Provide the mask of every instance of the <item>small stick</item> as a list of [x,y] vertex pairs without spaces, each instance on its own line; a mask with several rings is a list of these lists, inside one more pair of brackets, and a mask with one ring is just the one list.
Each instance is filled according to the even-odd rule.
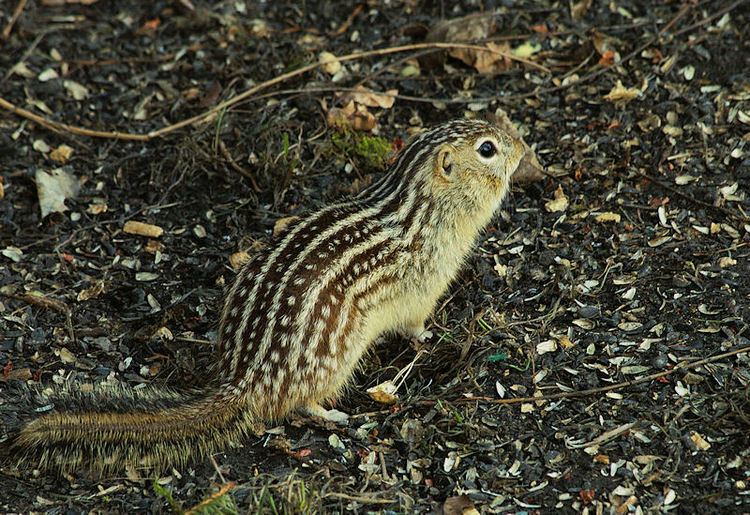
[[223,141],[224,140],[219,140],[219,148],[222,154],[229,164],[231,168],[237,172],[244,177],[250,180],[252,188],[258,193],[262,191],[259,187],[254,177],[251,173],[240,166],[234,159]]
[[210,459],[219,477],[224,485],[226,482],[226,480],[216,460],[215,459],[214,455],[209,455]]
[[68,330],[69,336],[74,343],[76,340],[72,322],[72,311],[67,305],[60,301],[46,297],[28,294],[17,294],[0,292],[4,296],[46,309],[50,309],[57,312],[65,315],[66,319],[66,327]]
[[668,31],[682,18],[689,12],[691,8],[696,5],[691,1],[687,1],[675,16],[665,26],[660,29],[659,33],[663,34]]
[[[679,363],[672,369],[651,374],[634,380],[626,381],[603,387],[532,397],[524,397],[504,399],[498,399],[490,397],[460,397],[447,402],[459,403],[478,402],[492,404],[514,404],[584,397],[609,392],[644,383],[670,375],[678,371],[693,369],[706,364],[711,363],[739,354],[750,352],[750,344],[721,354],[688,363],[684,361]],[[421,400],[415,404],[431,406],[437,404],[437,400]]]
[[702,20],[675,32],[673,36],[678,36],[684,33],[689,32],[704,25],[725,14],[733,10],[740,5],[748,1],[749,0],[738,0],[733,3],[718,11],[708,16]]
[[729,217],[744,222],[749,221],[747,217],[744,217],[728,209],[721,206],[717,206],[701,200],[682,192],[668,184],[644,172],[639,171],[638,174],[664,189],[665,189],[679,196],[684,199],[704,207],[720,211]]
[[236,482],[231,482],[225,484],[216,492],[212,494],[196,505],[184,511],[184,515],[194,515],[198,513],[203,513],[205,508],[211,504],[217,499],[225,495],[236,486]]
[[8,23],[2,32],[0,36],[4,41],[8,39],[10,35],[15,24],[19,18],[23,11],[26,5],[28,0],[19,0],[19,1]]
[[335,30],[331,35],[335,37],[344,34],[350,27],[355,19],[364,9],[365,5],[360,2],[350,14],[348,18],[340,25],[336,31]]

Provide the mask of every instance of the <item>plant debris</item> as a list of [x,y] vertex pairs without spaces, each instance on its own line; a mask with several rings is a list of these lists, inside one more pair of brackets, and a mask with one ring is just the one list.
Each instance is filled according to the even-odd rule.
[[185,511],[320,513],[617,513],[670,512],[743,513],[750,510],[750,217],[750,82],[750,22],[743,2],[568,2],[472,3],[367,2],[351,7],[331,2],[289,4],[236,1],[117,2],[20,0],[0,9],[0,156],[0,423],[18,414],[9,398],[24,384],[35,387],[111,385],[140,389],[154,383],[193,389],[211,372],[222,296],[239,267],[309,210],[358,192],[374,181],[409,137],[432,125],[455,117],[490,118],[521,136],[528,149],[507,199],[427,325],[433,335],[425,344],[389,334],[373,349],[335,408],[351,415],[347,428],[297,416],[257,430],[238,447],[158,477],[134,466],[114,477],[92,477],[72,469],[64,478],[0,461],[0,512]]

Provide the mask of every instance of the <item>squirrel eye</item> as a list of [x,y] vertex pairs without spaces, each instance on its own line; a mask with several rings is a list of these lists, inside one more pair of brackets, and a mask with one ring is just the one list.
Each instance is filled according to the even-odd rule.
[[496,154],[496,149],[494,144],[490,141],[485,141],[479,146],[478,151],[482,157],[486,158],[490,158]]

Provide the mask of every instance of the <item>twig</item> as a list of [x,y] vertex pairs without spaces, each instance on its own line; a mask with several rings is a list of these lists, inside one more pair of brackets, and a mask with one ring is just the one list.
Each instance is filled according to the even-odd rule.
[[658,31],[661,35],[668,31],[695,6],[694,1],[688,0],[674,17]]
[[55,132],[66,132],[77,135],[102,138],[123,140],[146,141],[150,139],[149,135],[145,135],[116,132],[105,132],[92,130],[49,120],[42,117],[15,105],[0,97],[0,107],[1,107],[21,117],[32,121]]
[[365,3],[359,3],[355,8],[350,14],[348,18],[338,27],[336,31],[332,32],[331,35],[335,37],[339,36],[345,33],[350,27],[354,21],[357,16],[363,11],[365,7]]
[[217,499],[225,495],[236,486],[236,482],[231,482],[225,484],[216,492],[212,494],[206,498],[196,505],[184,511],[184,515],[192,515],[204,512],[203,509],[210,505]]
[[[299,76],[320,67],[324,63],[316,62],[286,73],[252,87],[240,94],[217,105],[205,112],[146,134],[138,134],[115,131],[98,131],[74,126],[46,119],[20,107],[0,97],[0,107],[5,109],[17,115],[35,122],[51,130],[85,136],[109,139],[137,141],[147,141],[159,138],[188,126],[208,119],[220,112],[251,97],[257,92]],[[511,60],[521,62],[550,74],[549,69],[532,61],[515,56],[506,52],[497,51],[478,45],[451,43],[418,43],[413,44],[353,53],[337,57],[340,62],[359,60],[370,57],[424,49],[468,49],[482,51],[502,56]]]
[[744,3],[748,2],[748,0],[738,0],[733,3],[720,10],[715,13],[708,16],[699,22],[686,27],[674,33],[675,37],[685,33],[693,30],[709,23],[715,19],[722,16],[727,13],[733,10],[740,5]]
[[210,455],[209,457],[211,462],[215,469],[219,477],[224,485],[226,482],[226,480],[216,460],[215,459],[214,455]]
[[722,212],[729,217],[744,222],[750,221],[749,219],[721,206],[717,206],[701,200],[682,192],[668,184],[644,172],[639,171],[638,174],[661,187],[689,201],[704,207]]
[[251,183],[252,188],[258,193],[262,191],[259,187],[254,177],[251,173],[240,166],[234,159],[223,141],[224,140],[219,140],[219,149],[224,157],[227,161],[232,169],[244,177],[248,179]]
[[71,341],[75,342],[76,340],[72,322],[72,311],[65,303],[51,298],[28,294],[23,294],[7,293],[0,290],[0,295],[17,300],[39,307],[53,310],[66,316],[66,327]]
[[349,495],[344,493],[336,492],[325,493],[323,497],[328,498],[336,498],[358,502],[365,504],[392,504],[397,501],[393,499],[381,499],[373,497],[357,495]]
[[28,0],[19,0],[19,1],[8,23],[2,32],[0,36],[4,41],[8,39],[10,35],[15,24],[22,13],[26,5]]
[[[715,362],[736,355],[750,352],[750,344],[724,353],[692,362],[681,362],[672,369],[651,374],[634,380],[626,381],[603,387],[531,397],[524,397],[504,399],[498,399],[490,397],[461,397],[448,401],[454,403],[478,402],[492,404],[514,404],[574,398],[590,396],[622,389],[651,381],[668,376],[678,371],[693,369],[706,364]],[[416,401],[416,404],[433,406],[439,401],[433,400]]]

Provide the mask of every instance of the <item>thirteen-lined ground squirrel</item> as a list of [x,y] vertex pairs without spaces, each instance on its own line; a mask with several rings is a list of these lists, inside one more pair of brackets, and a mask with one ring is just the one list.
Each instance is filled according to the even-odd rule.
[[[507,193],[511,176],[525,152],[521,142],[488,122],[458,120],[427,130],[407,145],[381,179],[352,199],[322,208],[292,226],[278,243],[255,256],[240,271],[226,299],[221,319],[215,383],[193,392],[179,392],[153,387],[141,391],[57,392],[14,401],[25,406],[4,419],[0,440],[9,440],[15,455],[35,466],[69,470],[81,465],[98,469],[130,465],[158,467],[182,464],[242,440],[256,421],[281,419],[293,409],[341,420],[343,413],[324,410],[321,403],[337,398],[363,355],[380,334],[393,331],[419,337],[436,303],[458,271],[480,231],[484,228]],[[47,405],[47,411],[34,408]]]

